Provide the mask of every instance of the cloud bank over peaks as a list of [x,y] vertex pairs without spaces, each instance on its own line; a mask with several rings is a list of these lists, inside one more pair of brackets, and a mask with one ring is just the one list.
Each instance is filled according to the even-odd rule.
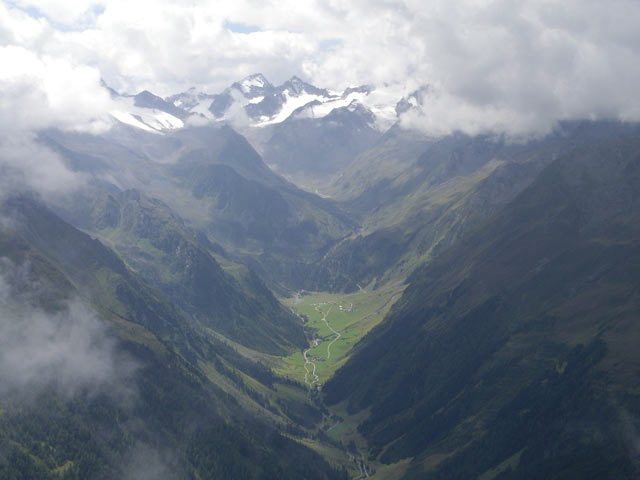
[[70,171],[58,155],[35,141],[37,131],[53,127],[65,130],[99,133],[106,131],[112,123],[108,113],[113,104],[108,91],[101,86],[99,70],[83,65],[77,65],[66,59],[40,54],[23,46],[5,45],[0,47],[0,93],[0,186],[3,195],[24,189],[34,190],[46,197],[67,193],[84,183],[82,176]]
[[0,70],[0,126],[4,135],[18,132],[33,131],[54,126],[61,129],[100,133],[109,128],[110,124],[107,113],[112,105],[112,101],[107,90],[100,83],[100,73],[97,69],[83,65],[75,65],[66,59],[37,54],[21,46],[9,45],[0,47],[0,61],[4,67]]
[[426,8],[413,25],[413,33],[424,47],[424,65],[415,73],[429,88],[423,97],[421,107],[408,113],[403,120],[404,124],[435,134],[459,130],[472,134],[494,132],[515,136],[538,135],[546,133],[560,120],[601,118],[638,121],[640,117],[640,31],[637,26],[640,21],[640,3],[631,1],[599,2],[593,0],[557,2],[528,0],[521,2],[494,1],[480,2],[434,2],[440,6],[431,11]]
[[[640,4],[635,0],[565,0],[525,0],[518,2],[503,0],[434,0],[427,3],[416,0],[261,2],[246,0],[211,2],[140,1],[108,0],[101,1],[21,0],[0,6],[0,46],[25,49],[32,54],[29,71],[48,73],[31,77],[43,80],[31,95],[19,95],[30,106],[47,97],[50,101],[43,117],[32,118],[25,109],[17,125],[48,122],[59,110],[48,93],[64,91],[51,80],[72,72],[78,79],[60,83],[84,101],[62,121],[65,128],[84,128],[95,132],[105,125],[98,112],[108,99],[95,88],[99,77],[119,91],[135,92],[147,89],[163,97],[195,86],[199,91],[219,92],[237,80],[259,71],[277,85],[297,73],[320,87],[342,92],[348,86],[367,84],[398,88],[408,92],[429,86],[421,104],[404,115],[403,124],[436,135],[458,130],[469,133],[492,132],[515,136],[539,135],[551,130],[558,120],[584,118],[640,120]],[[60,105],[64,105],[69,96],[61,95]]]

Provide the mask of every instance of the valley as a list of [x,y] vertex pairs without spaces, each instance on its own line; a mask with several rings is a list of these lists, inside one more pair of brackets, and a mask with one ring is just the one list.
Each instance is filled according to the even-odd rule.
[[[294,311],[305,328],[310,346],[286,356],[267,354],[243,346],[211,330],[211,334],[245,358],[270,367],[275,374],[272,385],[265,385],[249,375],[238,371],[231,364],[222,369],[214,364],[202,365],[204,373],[226,392],[234,397],[247,409],[280,425],[290,438],[320,453],[334,467],[347,469],[351,478],[369,478],[373,469],[385,471],[389,467],[366,459],[367,443],[357,431],[359,418],[353,418],[343,408],[327,407],[322,402],[321,387],[353,354],[355,345],[373,328],[380,323],[407,286],[395,283],[374,291],[361,290],[350,294],[338,294],[299,291],[293,297],[281,299],[283,303]],[[235,371],[242,379],[229,378],[230,371]]]
[[[213,95],[189,90],[163,99],[147,91],[131,96],[108,91],[118,108],[109,130],[98,134],[53,128],[40,131],[36,140],[84,181],[83,187],[50,198],[31,190],[0,196],[0,332],[6,332],[5,350],[14,353],[11,339],[33,346],[13,323],[29,329],[34,321],[49,337],[34,333],[58,370],[76,372],[83,381],[30,374],[0,394],[0,478],[22,479],[138,478],[146,457],[169,459],[157,464],[158,478],[447,479],[451,478],[568,480],[602,472],[627,480],[639,472],[637,453],[628,453],[640,422],[639,341],[640,125],[629,121],[563,120],[549,133],[519,141],[495,135],[454,132],[435,137],[402,126],[402,112],[418,109],[416,93],[397,98],[383,88],[360,86],[333,93],[294,77],[278,86],[256,73]],[[96,385],[85,379],[83,366],[103,365],[110,372]],[[12,357],[0,355],[0,373],[16,367]],[[71,355],[78,328],[81,345],[98,345]],[[240,110],[244,123],[233,124]]]
[[304,379],[309,387],[321,389],[322,384],[332,376],[348,359],[353,352],[354,347],[371,329],[381,322],[393,304],[403,292],[405,285],[395,283],[370,292],[363,290],[349,294],[335,294],[315,292],[302,292],[290,299],[283,299],[283,303],[293,309],[303,322],[312,344],[301,353],[297,352],[282,359],[287,366],[275,370],[280,374],[291,378]]

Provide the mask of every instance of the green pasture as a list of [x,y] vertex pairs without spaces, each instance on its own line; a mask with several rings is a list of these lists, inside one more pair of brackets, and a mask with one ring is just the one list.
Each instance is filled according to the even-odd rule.
[[[319,341],[318,345],[308,351],[307,357],[315,363],[320,385],[333,375],[338,368],[346,361],[353,347],[366,333],[383,319],[391,306],[400,296],[405,287],[405,285],[393,284],[374,290],[362,290],[349,294],[332,294],[324,292],[303,292],[296,297],[283,299],[282,302],[293,309],[295,313],[306,318],[306,327],[309,334],[310,347],[314,338]],[[305,372],[305,362],[301,351],[283,358],[285,364],[275,368],[278,373],[300,381],[304,380]],[[340,337],[336,340],[337,336],[322,319],[325,315],[330,327],[339,333]],[[327,353],[330,344],[330,357]]]

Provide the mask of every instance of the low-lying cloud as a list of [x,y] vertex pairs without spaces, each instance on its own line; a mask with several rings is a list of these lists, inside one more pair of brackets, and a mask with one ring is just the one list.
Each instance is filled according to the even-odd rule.
[[0,201],[7,196],[26,191],[36,192],[46,199],[60,197],[75,191],[83,185],[86,177],[80,173],[71,171],[59,155],[36,141],[35,133],[28,132],[17,132],[10,136],[0,136]]
[[107,90],[101,85],[100,72],[96,69],[81,65],[75,65],[67,59],[51,57],[17,45],[0,46],[0,93],[0,196],[26,190],[34,191],[46,198],[70,193],[84,183],[83,176],[70,170],[58,155],[36,141],[36,132],[47,128],[94,133],[101,133],[110,128],[112,121],[108,113],[112,107],[112,101]]
[[46,310],[38,304],[46,295],[45,287],[32,278],[30,264],[16,265],[5,256],[0,261],[0,395],[16,395],[22,398],[34,395],[44,388],[53,388],[60,394],[70,397],[80,393],[106,393],[118,400],[128,401],[133,394],[132,379],[136,366],[129,356],[118,350],[115,340],[95,314],[78,299],[69,300],[64,307],[53,312]]

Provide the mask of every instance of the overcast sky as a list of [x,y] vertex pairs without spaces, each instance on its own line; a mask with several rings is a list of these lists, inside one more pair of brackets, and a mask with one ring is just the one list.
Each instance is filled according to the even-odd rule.
[[0,87],[2,91],[3,127],[15,129],[58,123],[67,128],[99,131],[104,125],[97,114],[108,107],[109,98],[100,89],[101,78],[118,90],[133,93],[146,88],[163,96],[194,86],[214,93],[249,74],[261,71],[276,85],[295,74],[317,85],[339,90],[357,84],[398,85],[406,92],[428,85],[422,108],[405,119],[406,124],[437,134],[458,128],[471,133],[493,130],[516,134],[548,131],[557,120],[575,117],[640,119],[640,2],[636,0],[523,0],[519,1],[459,0],[377,0],[325,1],[281,0],[274,2],[251,0],[216,1],[122,0],[4,0],[0,7]]

